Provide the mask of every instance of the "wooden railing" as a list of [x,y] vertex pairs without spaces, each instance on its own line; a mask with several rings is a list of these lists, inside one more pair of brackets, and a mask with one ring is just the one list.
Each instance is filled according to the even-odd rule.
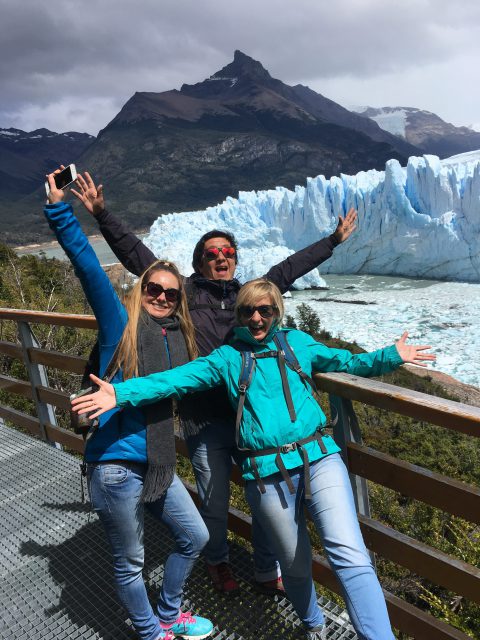
[[[469,600],[480,604],[480,570],[381,523],[371,518],[368,496],[367,479],[474,523],[480,524],[480,489],[374,450],[362,444],[360,431],[352,404],[353,400],[454,430],[476,437],[480,436],[480,409],[386,384],[344,374],[322,374],[316,376],[317,388],[330,394],[330,401],[339,417],[334,434],[350,473],[360,523],[366,544],[371,551]],[[18,342],[0,342],[0,355],[23,360],[29,375],[29,382],[0,375],[0,389],[32,399],[36,408],[36,416],[31,416],[5,405],[0,405],[0,417],[50,442],[79,452],[83,451],[83,439],[72,432],[57,425],[55,408],[69,410],[68,394],[48,387],[47,367],[51,367],[78,374],[83,372],[85,359],[39,348],[29,324],[45,324],[94,329],[97,321],[91,316],[81,316],[0,309],[0,320],[13,320],[18,326]],[[429,640],[465,639],[469,636],[385,590],[385,595],[392,623],[396,628],[415,638]],[[314,579],[335,592],[340,593],[339,586],[325,559],[315,556],[313,564]],[[230,529],[247,539],[251,539],[251,519],[245,514],[231,507],[229,517]],[[177,451],[187,456],[185,443],[177,438]],[[235,468],[231,479],[238,484],[243,483],[239,470]],[[195,488],[189,487],[190,492],[195,496]]]

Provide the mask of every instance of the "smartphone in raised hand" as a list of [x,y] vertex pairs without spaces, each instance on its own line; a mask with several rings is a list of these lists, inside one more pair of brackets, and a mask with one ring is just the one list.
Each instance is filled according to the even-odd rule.
[[[77,173],[76,168],[74,164],[70,164],[64,169],[60,172],[54,176],[55,183],[58,189],[64,189],[77,179]],[[50,189],[48,181],[45,182],[45,187],[47,195],[48,196],[50,192]]]

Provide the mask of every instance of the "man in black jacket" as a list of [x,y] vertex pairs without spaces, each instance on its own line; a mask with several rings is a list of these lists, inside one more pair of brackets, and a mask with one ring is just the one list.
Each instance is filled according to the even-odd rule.
[[[208,571],[216,590],[231,595],[240,589],[228,563],[227,521],[230,492],[229,482],[233,459],[237,456],[234,429],[235,419],[224,389],[217,388],[204,393],[190,395],[187,401],[182,401],[181,420],[187,443],[201,501],[200,512],[210,533],[210,540],[204,550]],[[236,298],[241,285],[234,277],[237,260],[237,245],[232,234],[218,229],[204,234],[195,247],[192,262],[194,273],[184,281],[191,315],[196,331],[196,338],[200,356],[208,355],[212,350],[223,344],[228,333],[235,324],[234,309]],[[125,225],[104,208],[103,186],[96,187],[89,174],[85,172],[85,178],[79,176],[77,183],[78,191],[72,191],[99,223],[100,230],[117,258],[131,272],[139,277],[157,258]],[[337,228],[333,234],[294,254],[270,269],[265,277],[275,283],[284,294],[298,278],[316,267],[331,256],[335,246],[347,239],[356,227],[356,212],[352,208],[343,219],[340,215]],[[270,595],[283,590],[277,562],[268,548],[267,533],[262,531],[257,521],[253,519],[252,526],[256,589]]]

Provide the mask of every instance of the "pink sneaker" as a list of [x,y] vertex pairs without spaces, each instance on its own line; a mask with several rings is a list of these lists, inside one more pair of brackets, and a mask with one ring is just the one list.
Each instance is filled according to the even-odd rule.
[[213,625],[211,621],[205,618],[198,616],[193,616],[191,612],[180,612],[180,614],[176,621],[172,624],[168,625],[161,623],[160,624],[167,632],[172,634],[171,639],[178,637],[186,640],[202,640],[212,634],[213,630]]

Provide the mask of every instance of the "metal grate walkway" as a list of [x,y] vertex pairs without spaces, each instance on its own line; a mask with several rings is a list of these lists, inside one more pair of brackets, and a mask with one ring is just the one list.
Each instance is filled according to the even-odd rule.
[[[135,636],[123,611],[117,602],[113,587],[110,555],[101,525],[88,506],[81,503],[79,464],[78,459],[29,436],[0,424],[0,640],[134,640]],[[252,571],[251,557],[243,547],[233,545],[231,559],[242,585],[241,596],[228,600],[211,589],[200,560],[189,580],[186,591],[186,607],[213,620],[217,625],[213,640],[271,640],[281,638],[292,640],[304,637],[295,614],[287,600],[265,598],[252,591],[249,582]],[[146,562],[144,574],[152,602],[162,581],[163,565],[172,543],[166,531],[147,514],[145,530]],[[329,640],[357,640],[344,611],[333,603],[320,597],[320,603],[326,613]]]

